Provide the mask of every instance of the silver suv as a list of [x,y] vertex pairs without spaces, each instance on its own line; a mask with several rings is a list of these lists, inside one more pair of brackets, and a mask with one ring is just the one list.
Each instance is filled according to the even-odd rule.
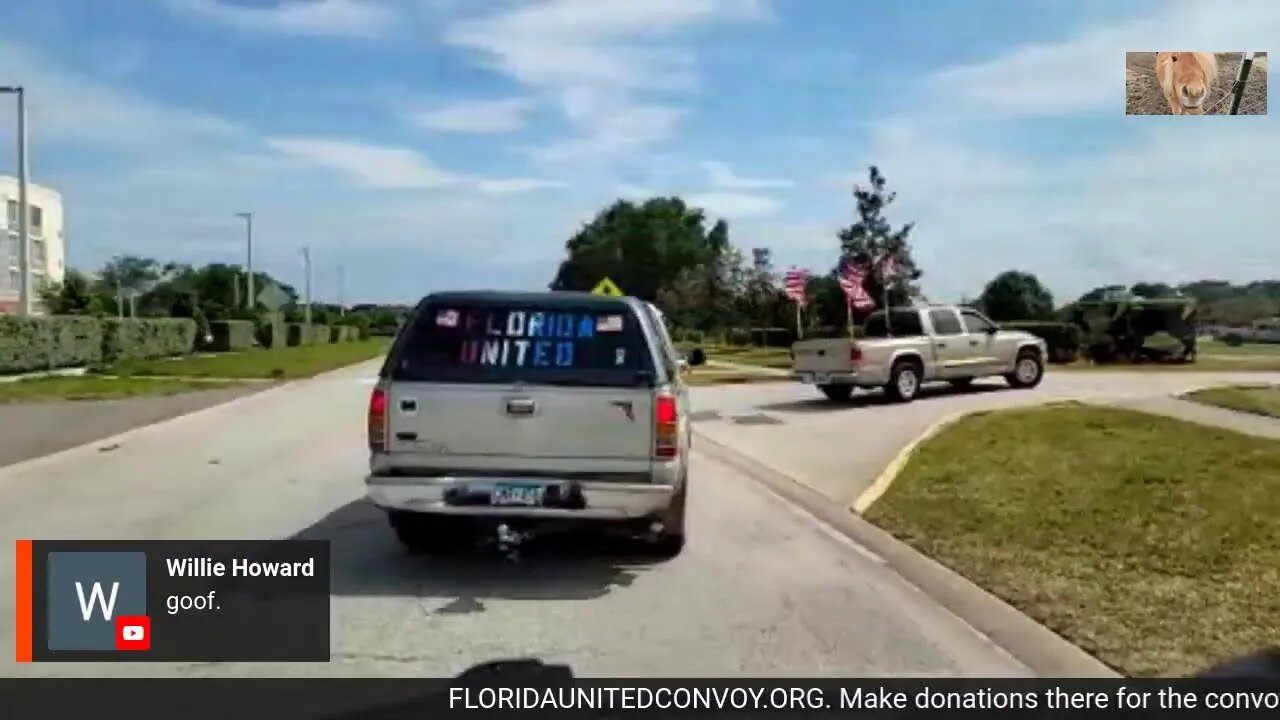
[[683,368],[658,309],[640,300],[575,293],[448,292],[429,295],[419,302],[393,343],[371,395],[368,412],[369,475],[366,480],[369,499],[388,513],[390,524],[403,544],[415,551],[429,549],[480,528],[495,531],[500,541],[516,532],[523,538],[552,527],[584,522],[644,536],[661,555],[674,556],[683,548],[691,434],[688,392],[680,373]]

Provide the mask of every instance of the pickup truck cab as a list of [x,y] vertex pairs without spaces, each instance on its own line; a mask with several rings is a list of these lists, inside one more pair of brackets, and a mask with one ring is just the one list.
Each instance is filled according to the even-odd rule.
[[831,400],[847,400],[855,388],[884,388],[889,397],[907,403],[916,397],[922,384],[941,380],[963,387],[984,376],[1003,376],[1012,387],[1031,388],[1041,381],[1048,352],[1045,341],[1029,333],[1004,330],[977,311],[963,307],[932,305],[871,313],[865,324],[862,338],[813,339],[796,342],[792,348],[792,378],[815,385]]
[[555,292],[516,293],[487,291],[435,293],[419,301],[394,341],[371,394],[368,413],[369,474],[366,480],[368,498],[385,511],[399,540],[413,551],[425,550],[480,529],[495,530],[500,538],[535,534],[550,527],[588,524],[615,528],[646,539],[664,556],[676,555],[683,548],[691,434],[689,397],[678,355],[658,309],[638,299]]

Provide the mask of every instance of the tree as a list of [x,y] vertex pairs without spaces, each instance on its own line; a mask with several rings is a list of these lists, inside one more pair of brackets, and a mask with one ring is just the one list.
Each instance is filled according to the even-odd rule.
[[109,299],[105,301],[100,295],[94,292],[91,281],[85,274],[73,269],[68,269],[61,283],[52,283],[43,287],[40,292],[42,303],[51,315],[92,315],[103,314],[110,304]]
[[[908,238],[915,224],[909,221],[895,231],[882,214],[896,199],[896,193],[887,192],[885,179],[876,166],[870,166],[869,171],[869,187],[855,186],[853,193],[856,205],[857,221],[839,231],[838,236],[841,244],[840,259],[833,271],[832,278],[844,263],[849,261],[868,264],[882,257],[887,252],[897,257],[899,272],[889,288],[890,303],[896,305],[908,302],[916,290],[913,285],[923,274],[913,259]],[[869,273],[863,287],[879,305],[883,304],[884,288],[878,273]],[[840,299],[840,312],[843,318],[844,301]]]
[[1015,270],[1011,270],[1000,274],[987,284],[980,298],[980,302],[985,311],[993,320],[1000,321],[1029,320],[1050,320],[1054,314],[1054,303],[1051,293],[1043,286],[1035,275]]
[[703,211],[688,207],[679,197],[652,198],[642,204],[619,200],[599,213],[566,242],[567,257],[561,264],[550,287],[554,290],[589,290],[604,277],[610,277],[625,293],[654,302],[664,287],[669,287],[684,270],[711,264],[728,247],[728,228],[720,223],[707,232]]

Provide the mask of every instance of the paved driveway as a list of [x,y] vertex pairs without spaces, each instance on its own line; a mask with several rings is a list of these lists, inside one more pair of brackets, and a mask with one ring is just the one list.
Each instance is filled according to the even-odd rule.
[[911,404],[890,404],[876,391],[857,394],[849,404],[828,402],[815,388],[793,382],[693,387],[696,431],[809,486],[837,503],[848,504],[858,497],[904,446],[938,420],[960,411],[1031,405],[1056,400],[1080,399],[1094,402],[1128,404],[1150,410],[1156,408],[1149,400],[1219,383],[1280,382],[1280,373],[1100,372],[1052,372],[1051,368],[1042,384],[1034,390],[1012,390],[1000,379],[981,380],[968,390],[957,391],[944,384],[925,388],[921,397]]

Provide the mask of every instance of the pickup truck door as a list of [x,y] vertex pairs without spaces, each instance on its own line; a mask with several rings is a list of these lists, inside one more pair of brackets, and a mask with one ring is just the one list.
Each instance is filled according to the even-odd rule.
[[931,309],[928,313],[931,330],[930,341],[933,345],[938,377],[946,379],[971,376],[978,372],[974,365],[976,347],[972,348],[956,311],[952,309]]
[[1003,357],[1009,353],[1002,345],[997,336],[997,326],[978,312],[966,309],[961,309],[961,318],[968,336],[969,344],[976,358],[975,363],[983,374],[992,374],[1005,372],[1012,364],[1013,357]]

